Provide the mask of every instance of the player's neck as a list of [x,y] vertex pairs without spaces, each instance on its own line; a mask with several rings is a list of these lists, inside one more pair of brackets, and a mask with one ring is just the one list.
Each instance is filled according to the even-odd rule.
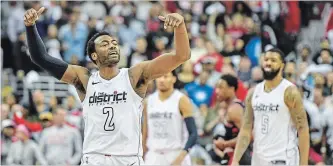
[[280,76],[276,76],[273,80],[265,80],[265,84],[264,87],[265,91],[269,91],[268,92],[272,90],[280,84],[283,79],[284,78]]
[[231,96],[230,98],[226,100],[226,102],[228,105],[229,106],[236,98],[235,94],[232,98]]
[[115,77],[119,72],[119,70],[117,66],[113,66],[111,67],[100,67],[99,70],[99,74],[103,79],[108,80],[109,80]]
[[162,102],[163,101],[169,98],[173,92],[174,90],[172,87],[170,90],[163,92],[159,91],[159,98]]

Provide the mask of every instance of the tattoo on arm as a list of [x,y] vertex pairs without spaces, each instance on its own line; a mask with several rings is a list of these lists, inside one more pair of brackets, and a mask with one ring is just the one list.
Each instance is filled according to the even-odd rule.
[[287,105],[289,107],[291,116],[296,126],[297,130],[301,130],[307,127],[308,127],[308,123],[306,113],[304,110],[302,98],[297,88],[293,86],[291,86],[287,88],[284,98],[285,98],[285,102]]
[[308,165],[309,152],[310,144],[310,140],[308,122],[307,118],[306,113],[304,110],[302,98],[296,86],[291,86],[286,89],[284,98],[285,102],[289,109],[291,117],[297,129],[299,137],[300,160],[300,165]]
[[251,134],[253,122],[253,111],[251,102],[253,93],[252,89],[251,91],[249,91],[247,96],[246,99],[246,109],[245,113],[243,117],[243,122],[238,138],[235,150],[234,159],[235,161],[239,162],[244,153],[248,147],[249,144],[251,139]]

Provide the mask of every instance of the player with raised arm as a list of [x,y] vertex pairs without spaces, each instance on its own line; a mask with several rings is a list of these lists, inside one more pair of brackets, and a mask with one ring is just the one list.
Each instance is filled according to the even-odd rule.
[[56,78],[64,82],[74,85],[82,102],[85,127],[84,132],[82,165],[140,165],[143,163],[142,152],[141,120],[143,107],[142,102],[147,90],[148,82],[157,78],[170,72],[186,61],[190,58],[190,48],[189,41],[183,17],[176,13],[172,13],[165,16],[159,16],[159,20],[164,21],[164,28],[173,28],[175,37],[175,51],[170,53],[166,53],[153,60],[140,63],[130,68],[118,69],[117,64],[120,59],[120,54],[118,42],[109,34],[104,32],[95,34],[88,42],[87,47],[87,53],[92,61],[97,65],[99,70],[94,73],[90,73],[86,68],[74,65],[70,65],[47,54],[45,47],[36,29],[35,22],[45,9],[43,6],[37,11],[34,9],[27,10],[24,16],[28,45],[32,61]]
[[273,47],[264,54],[262,68],[264,76],[264,81],[260,83],[253,89],[249,91],[246,100],[246,110],[242,126],[238,138],[232,164],[235,165],[239,165],[239,162],[243,154],[247,148],[251,140],[252,130],[253,128],[253,156],[251,165],[308,165],[309,147],[309,130],[306,113],[303,107],[302,98],[296,86],[282,77],[282,71],[284,67],[284,56],[283,52]]

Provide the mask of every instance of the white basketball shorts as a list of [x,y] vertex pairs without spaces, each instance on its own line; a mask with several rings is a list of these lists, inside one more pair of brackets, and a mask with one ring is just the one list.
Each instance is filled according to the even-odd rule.
[[290,150],[290,151],[287,152],[286,156],[285,156],[280,159],[270,159],[272,160],[261,158],[257,155],[254,152],[253,154],[251,162],[251,165],[254,166],[263,165],[268,166],[283,165],[294,166],[298,166],[300,161],[299,154],[298,152]]
[[[171,165],[172,162],[177,158],[181,151],[181,150],[168,151],[162,152],[150,151],[148,150],[146,155],[145,156],[145,165]],[[181,165],[183,166],[187,166],[191,165],[191,159],[189,155],[187,155],[184,159]]]
[[144,165],[144,161],[143,161],[142,157],[134,156],[115,156],[111,155],[93,154],[84,154],[81,160],[81,165],[100,165],[117,166],[124,165],[129,166],[133,166]]

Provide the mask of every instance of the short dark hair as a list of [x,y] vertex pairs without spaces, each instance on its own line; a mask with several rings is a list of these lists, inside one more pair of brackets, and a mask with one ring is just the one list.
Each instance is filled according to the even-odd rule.
[[331,50],[326,48],[324,48],[320,50],[320,53],[322,53],[323,51],[327,51],[331,56]]
[[283,51],[277,48],[272,48],[268,50],[264,53],[273,52],[274,53],[278,53],[279,54],[281,59],[284,64],[285,62],[285,54],[282,52]]
[[235,76],[228,74],[224,74],[226,75],[222,75],[221,78],[223,80],[227,82],[225,83],[227,83],[229,87],[234,87],[235,91],[237,91],[238,87],[238,80]]
[[95,64],[96,64],[96,61],[92,59],[91,54],[95,52],[96,51],[95,47],[95,43],[94,42],[96,39],[97,38],[100,36],[106,35],[111,36],[111,34],[105,31],[101,31],[103,32],[99,32],[93,35],[89,40],[87,44],[87,46],[86,51],[91,61]]
[[174,70],[171,71],[171,72],[173,76],[177,77],[177,72]]

